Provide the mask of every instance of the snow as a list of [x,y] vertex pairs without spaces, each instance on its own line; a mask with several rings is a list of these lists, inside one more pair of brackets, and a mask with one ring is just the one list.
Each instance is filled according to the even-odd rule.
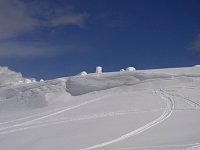
[[40,82],[44,82],[44,79],[40,79]]
[[39,82],[29,79],[27,84],[27,78],[23,78],[21,74],[10,70],[5,67],[1,67],[0,72],[0,103],[0,144],[2,150],[53,150],[57,149],[62,150],[90,150],[94,149],[103,150],[133,150],[137,149],[146,150],[196,150],[200,149],[200,117],[200,67],[173,68],[146,70],[140,70],[104,73],[94,73],[56,79]]
[[30,83],[33,82],[29,79],[25,79],[25,83]]
[[128,67],[127,66],[126,71],[134,71],[137,70],[133,67]]
[[194,67],[200,67],[200,65],[194,65]]
[[21,73],[18,73],[13,71],[9,69],[7,68],[9,67],[0,67],[0,87],[11,85],[13,85],[18,84],[23,82],[24,80]]
[[102,67],[101,66],[97,66],[96,69],[96,73],[102,73]]
[[84,76],[88,74],[87,73],[86,71],[82,71],[80,74],[80,76]]

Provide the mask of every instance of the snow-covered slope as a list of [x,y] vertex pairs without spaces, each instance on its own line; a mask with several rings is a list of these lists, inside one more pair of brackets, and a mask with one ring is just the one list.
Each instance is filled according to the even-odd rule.
[[61,78],[42,82],[13,84],[25,80],[21,75],[11,71],[0,73],[0,77],[8,79],[8,74],[13,74],[7,82],[0,81],[0,149],[5,150],[53,150],[57,149],[62,150],[88,150],[92,149],[111,150],[131,150],[135,149],[150,150],[189,150],[200,149],[200,98],[200,67],[189,67],[187,68],[178,68],[164,69],[127,71],[96,74],[91,74],[80,76]]

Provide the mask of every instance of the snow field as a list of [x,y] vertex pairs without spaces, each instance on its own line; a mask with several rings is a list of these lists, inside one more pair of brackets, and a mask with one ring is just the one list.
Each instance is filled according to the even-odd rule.
[[[47,81],[18,84],[18,81],[25,80],[11,71],[10,73],[5,67],[0,75],[6,77],[6,82],[0,82],[0,144],[2,150],[14,150],[18,149],[23,150],[56,150],[54,149],[64,150],[68,149],[73,150],[90,150],[94,149],[107,150],[127,150],[131,149],[152,150],[199,150],[200,140],[200,129],[199,127],[200,121],[199,117],[200,113],[200,71],[199,67],[190,67],[186,68],[161,69],[151,70],[143,70],[127,71],[111,73],[90,74],[65,78],[61,78]],[[5,76],[6,73],[16,75]]]

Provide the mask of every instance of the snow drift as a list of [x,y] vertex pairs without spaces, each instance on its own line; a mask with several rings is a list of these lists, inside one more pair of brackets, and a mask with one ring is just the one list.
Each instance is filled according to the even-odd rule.
[[[48,94],[58,94],[66,93],[65,84],[65,80],[61,79],[56,79],[51,81],[47,81],[37,82],[32,79],[23,78],[22,74],[10,70],[6,67],[1,67],[0,70],[0,111],[7,110],[20,109],[29,107],[30,108],[38,108],[47,106],[49,103],[50,97],[49,99]],[[33,80],[34,82],[31,81]],[[31,82],[26,82],[29,81]]]
[[[190,77],[200,77],[200,68],[185,68],[183,69],[176,69],[176,72],[172,69],[163,70],[161,69],[155,70],[151,70],[147,72],[145,71],[124,72],[106,73],[100,75],[98,74],[90,74],[86,76],[78,76],[70,77],[66,82],[66,87],[68,92],[74,96],[76,96],[84,94],[91,92],[109,89],[111,88],[123,86],[128,86],[142,84],[145,82],[151,81],[155,81],[150,83],[154,83],[156,87],[157,86],[156,81],[161,80],[162,84],[170,84],[170,82],[173,82],[181,80],[185,82],[192,80]],[[150,86],[154,86],[154,85],[148,85]],[[187,69],[187,71],[184,70]]]

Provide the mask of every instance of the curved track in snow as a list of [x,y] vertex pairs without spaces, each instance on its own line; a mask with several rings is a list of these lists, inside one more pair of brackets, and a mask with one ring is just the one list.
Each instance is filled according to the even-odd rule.
[[[166,145],[161,145],[145,146],[135,147],[131,147],[117,148],[117,149],[118,150],[145,150],[154,149],[158,149],[159,147],[159,150],[163,149],[164,148],[166,150],[167,147],[167,149],[171,148],[169,149],[173,148],[173,150],[176,150],[174,149],[179,150],[199,150],[200,148],[200,143],[193,143],[189,144],[182,144]],[[116,149],[106,149],[107,150],[116,150]]]
[[[52,113],[38,117],[37,118],[26,121],[19,123],[4,127],[1,127],[0,130],[0,135],[8,132],[9,133],[11,132],[7,130],[13,130],[13,128],[20,127],[28,125],[30,125],[34,122],[42,120],[50,117],[55,116],[59,114],[63,113],[67,111],[75,109],[88,104],[98,101],[105,97],[109,96],[110,95],[105,95],[105,96],[98,98],[97,98],[83,102],[73,106],[65,108],[62,109]],[[14,122],[25,119],[32,117],[34,115],[32,115],[29,117],[22,118],[20,119],[21,118],[14,120],[13,120],[6,122],[0,123],[1,124],[7,123]],[[8,131],[5,131],[6,130]]]
[[[118,112],[109,112],[100,114],[96,114],[86,115],[81,117],[71,118],[63,118],[51,120],[43,120],[45,119],[65,112],[71,110],[75,109],[80,107],[97,101],[102,99],[103,98],[108,96],[109,95],[86,101],[70,107],[64,108],[60,110],[44,115],[41,116],[27,121],[27,120],[23,122],[14,124],[9,126],[0,128],[0,135],[2,135],[25,130],[30,129],[47,126],[51,125],[55,125],[61,123],[65,123],[69,122],[85,120],[94,119],[105,117],[119,116],[137,112],[139,111],[130,110]],[[174,110],[174,101],[171,95],[167,94],[165,91],[161,90],[154,93],[158,94],[162,99],[166,100],[166,108],[165,108],[163,113],[160,117],[145,125],[137,129],[119,137],[113,140],[96,145],[87,148],[81,149],[79,150],[89,150],[103,147],[112,144],[122,141],[126,139],[134,136],[143,132],[167,119],[172,113],[173,108]],[[157,110],[144,110],[147,111],[159,111]]]
[[162,90],[154,92],[158,94],[159,94],[160,97],[166,101],[167,105],[165,110],[161,116],[160,117],[137,129],[132,131],[117,138],[106,142],[89,147],[81,149],[78,150],[90,150],[103,147],[108,145],[116,143],[124,140],[139,134],[161,123],[171,116],[172,112],[172,111],[174,108],[174,102],[173,98],[168,95]]
[[127,110],[128,111],[111,112],[102,113],[98,114],[94,114],[77,117],[71,118],[61,118],[49,120],[47,120],[36,122],[32,122],[34,123],[27,124],[20,126],[13,127],[10,129],[1,131],[0,134],[1,135],[12,133],[20,131],[42,127],[53,125],[57,125],[57,124],[73,122],[77,121],[81,121],[95,119],[103,118],[108,117],[114,117],[127,115],[135,113],[144,112],[150,112],[161,111],[159,110],[151,110],[141,111]]

